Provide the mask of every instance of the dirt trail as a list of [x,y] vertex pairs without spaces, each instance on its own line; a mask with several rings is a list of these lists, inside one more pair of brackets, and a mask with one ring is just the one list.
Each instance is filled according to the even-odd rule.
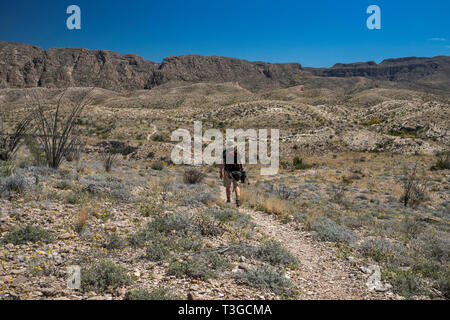
[[[336,249],[333,244],[313,240],[309,232],[298,230],[293,226],[289,224],[282,224],[272,215],[246,208],[241,208],[240,211],[249,215],[257,225],[257,231],[262,234],[278,241],[296,257],[300,262],[300,266],[299,271],[291,272],[287,273],[299,288],[299,299],[387,299],[390,293],[385,293],[369,292],[365,284],[367,276],[360,271],[357,266],[352,265],[349,261],[337,258],[335,252]],[[222,190],[222,196],[225,200],[225,190]]]

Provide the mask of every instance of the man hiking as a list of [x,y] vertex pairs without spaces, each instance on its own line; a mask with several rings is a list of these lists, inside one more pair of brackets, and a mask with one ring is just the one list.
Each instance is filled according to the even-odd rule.
[[245,174],[241,161],[240,155],[236,148],[229,148],[223,151],[223,162],[220,166],[220,179],[222,179],[226,190],[227,203],[230,203],[231,191],[231,184],[233,184],[233,190],[236,195],[236,206],[239,207],[240,205],[240,193],[239,182],[245,180]]

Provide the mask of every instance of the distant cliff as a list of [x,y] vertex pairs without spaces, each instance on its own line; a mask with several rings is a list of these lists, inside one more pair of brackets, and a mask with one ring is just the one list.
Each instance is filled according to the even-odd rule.
[[253,90],[287,87],[305,83],[309,77],[364,77],[381,80],[420,83],[424,82],[429,83],[450,83],[450,57],[388,59],[379,64],[373,62],[348,64],[337,64],[331,68],[303,68],[299,63],[276,63],[254,62],[225,57],[190,55],[169,57],[158,63],[148,61],[135,54],[123,55],[112,51],[65,48],[55,48],[44,50],[38,47],[21,43],[0,42],[0,88],[86,86],[96,86],[114,90],[125,90],[148,89],[171,81],[194,82],[237,82],[243,87]]

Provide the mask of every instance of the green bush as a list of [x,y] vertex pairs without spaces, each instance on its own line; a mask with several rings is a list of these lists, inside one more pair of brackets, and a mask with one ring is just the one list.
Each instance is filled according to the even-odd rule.
[[26,244],[24,243],[30,242],[35,243],[39,241],[46,243],[51,243],[54,239],[53,235],[50,231],[43,229],[38,226],[35,226],[30,224],[24,228],[18,229],[7,234],[2,240],[3,243],[11,243],[15,245]]
[[222,222],[227,222],[231,221],[236,220],[241,213],[239,211],[232,209],[215,209],[211,208],[206,211],[206,212],[213,217],[218,220]]
[[253,227],[255,226],[250,217],[246,214],[244,214],[236,210],[227,208],[225,209],[216,209],[210,208],[205,212],[209,215],[213,217],[217,220],[223,223],[229,222],[233,222],[234,227]]
[[163,135],[159,134],[155,134],[153,135],[152,135],[151,139],[153,140],[151,141],[159,142],[163,142],[165,140]]
[[448,272],[444,275],[441,275],[437,280],[436,286],[439,291],[443,294],[446,299],[450,299],[450,275]]
[[177,296],[172,294],[169,289],[163,288],[158,288],[151,291],[150,292],[144,289],[138,289],[130,291],[125,295],[124,300],[182,300],[181,298]]
[[256,269],[250,269],[235,275],[235,278],[241,282],[249,286],[265,290],[270,290],[275,293],[290,296],[294,294],[295,287],[291,281],[284,276],[283,272],[269,268],[265,266],[263,266]]
[[185,234],[189,232],[194,233],[198,232],[198,229],[192,216],[188,214],[184,213],[177,213],[164,216],[156,216],[147,226],[148,231],[154,231],[164,233],[176,232],[179,233],[185,233]]
[[111,262],[107,261],[103,261],[93,265],[89,268],[81,270],[81,279],[82,287],[84,291],[94,291],[98,293],[102,293],[107,291],[111,289],[117,288],[123,286],[129,285],[133,282],[130,277],[127,273],[126,269]]
[[312,166],[308,164],[303,163],[303,161],[302,159],[298,157],[294,157],[292,162],[293,166],[296,170],[305,170],[311,168]]
[[436,163],[429,169],[433,171],[440,170],[449,170],[450,168],[450,152],[445,152],[437,154],[438,158],[436,162]]
[[388,277],[390,283],[392,284],[394,292],[398,294],[407,298],[412,298],[410,297],[422,295],[426,293],[424,286],[423,281],[417,274],[410,270],[394,269]]
[[168,257],[171,251],[171,244],[173,247],[174,243],[172,242],[168,242],[167,240],[159,238],[157,238],[152,241],[149,244],[146,249],[146,258],[152,261],[159,261],[163,260]]
[[7,177],[11,176],[14,172],[15,166],[6,162],[7,163],[2,163],[0,167],[0,176],[3,177]]
[[311,229],[315,231],[315,237],[321,241],[344,242],[348,243],[354,241],[358,236],[351,230],[337,224],[332,220],[327,217],[322,216],[315,219],[317,220],[312,221],[310,225]]
[[107,238],[106,248],[111,249],[118,249],[122,248],[125,244],[125,243],[124,239],[117,234],[115,233],[108,235]]
[[72,184],[70,181],[66,180],[64,180],[56,182],[54,186],[56,189],[65,190],[71,189],[73,185]]
[[162,162],[158,161],[156,161],[151,164],[151,168],[154,170],[160,171],[163,170],[164,166]]
[[287,250],[279,243],[275,241],[271,241],[261,245],[256,253],[257,258],[262,260],[268,262],[273,265],[296,266],[298,265],[298,260]]
[[428,258],[434,260],[444,263],[448,263],[450,260],[450,240],[447,234],[443,232],[436,232],[429,230],[421,234],[417,238],[412,241],[412,244],[416,249],[418,251]]
[[408,253],[405,247],[400,244],[392,242],[386,239],[370,239],[372,240],[367,240],[360,244],[360,249],[363,255],[367,257],[371,257],[373,259],[377,262],[385,262],[391,265],[408,265],[410,261]]
[[223,272],[230,267],[230,265],[227,259],[216,253],[210,253],[208,254],[198,255],[190,259],[182,261],[175,261],[169,265],[168,274],[178,276],[176,277],[181,277],[185,276],[190,278],[206,280],[206,279],[218,277],[219,273]]
[[156,216],[157,215],[161,214],[163,210],[162,206],[154,202],[149,202],[147,203],[142,203],[140,206],[140,211],[144,217]]

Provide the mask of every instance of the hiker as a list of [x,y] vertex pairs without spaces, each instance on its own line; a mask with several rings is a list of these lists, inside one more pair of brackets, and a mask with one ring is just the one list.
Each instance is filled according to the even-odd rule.
[[[231,184],[233,184],[233,190],[236,195],[236,206],[239,207],[240,205],[240,193],[239,182],[245,182],[245,172],[242,165],[240,155],[236,148],[229,148],[223,151],[223,162],[220,166],[220,179],[223,179],[224,184],[226,191],[227,203],[230,203],[231,191]],[[227,163],[227,154],[230,160]]]

